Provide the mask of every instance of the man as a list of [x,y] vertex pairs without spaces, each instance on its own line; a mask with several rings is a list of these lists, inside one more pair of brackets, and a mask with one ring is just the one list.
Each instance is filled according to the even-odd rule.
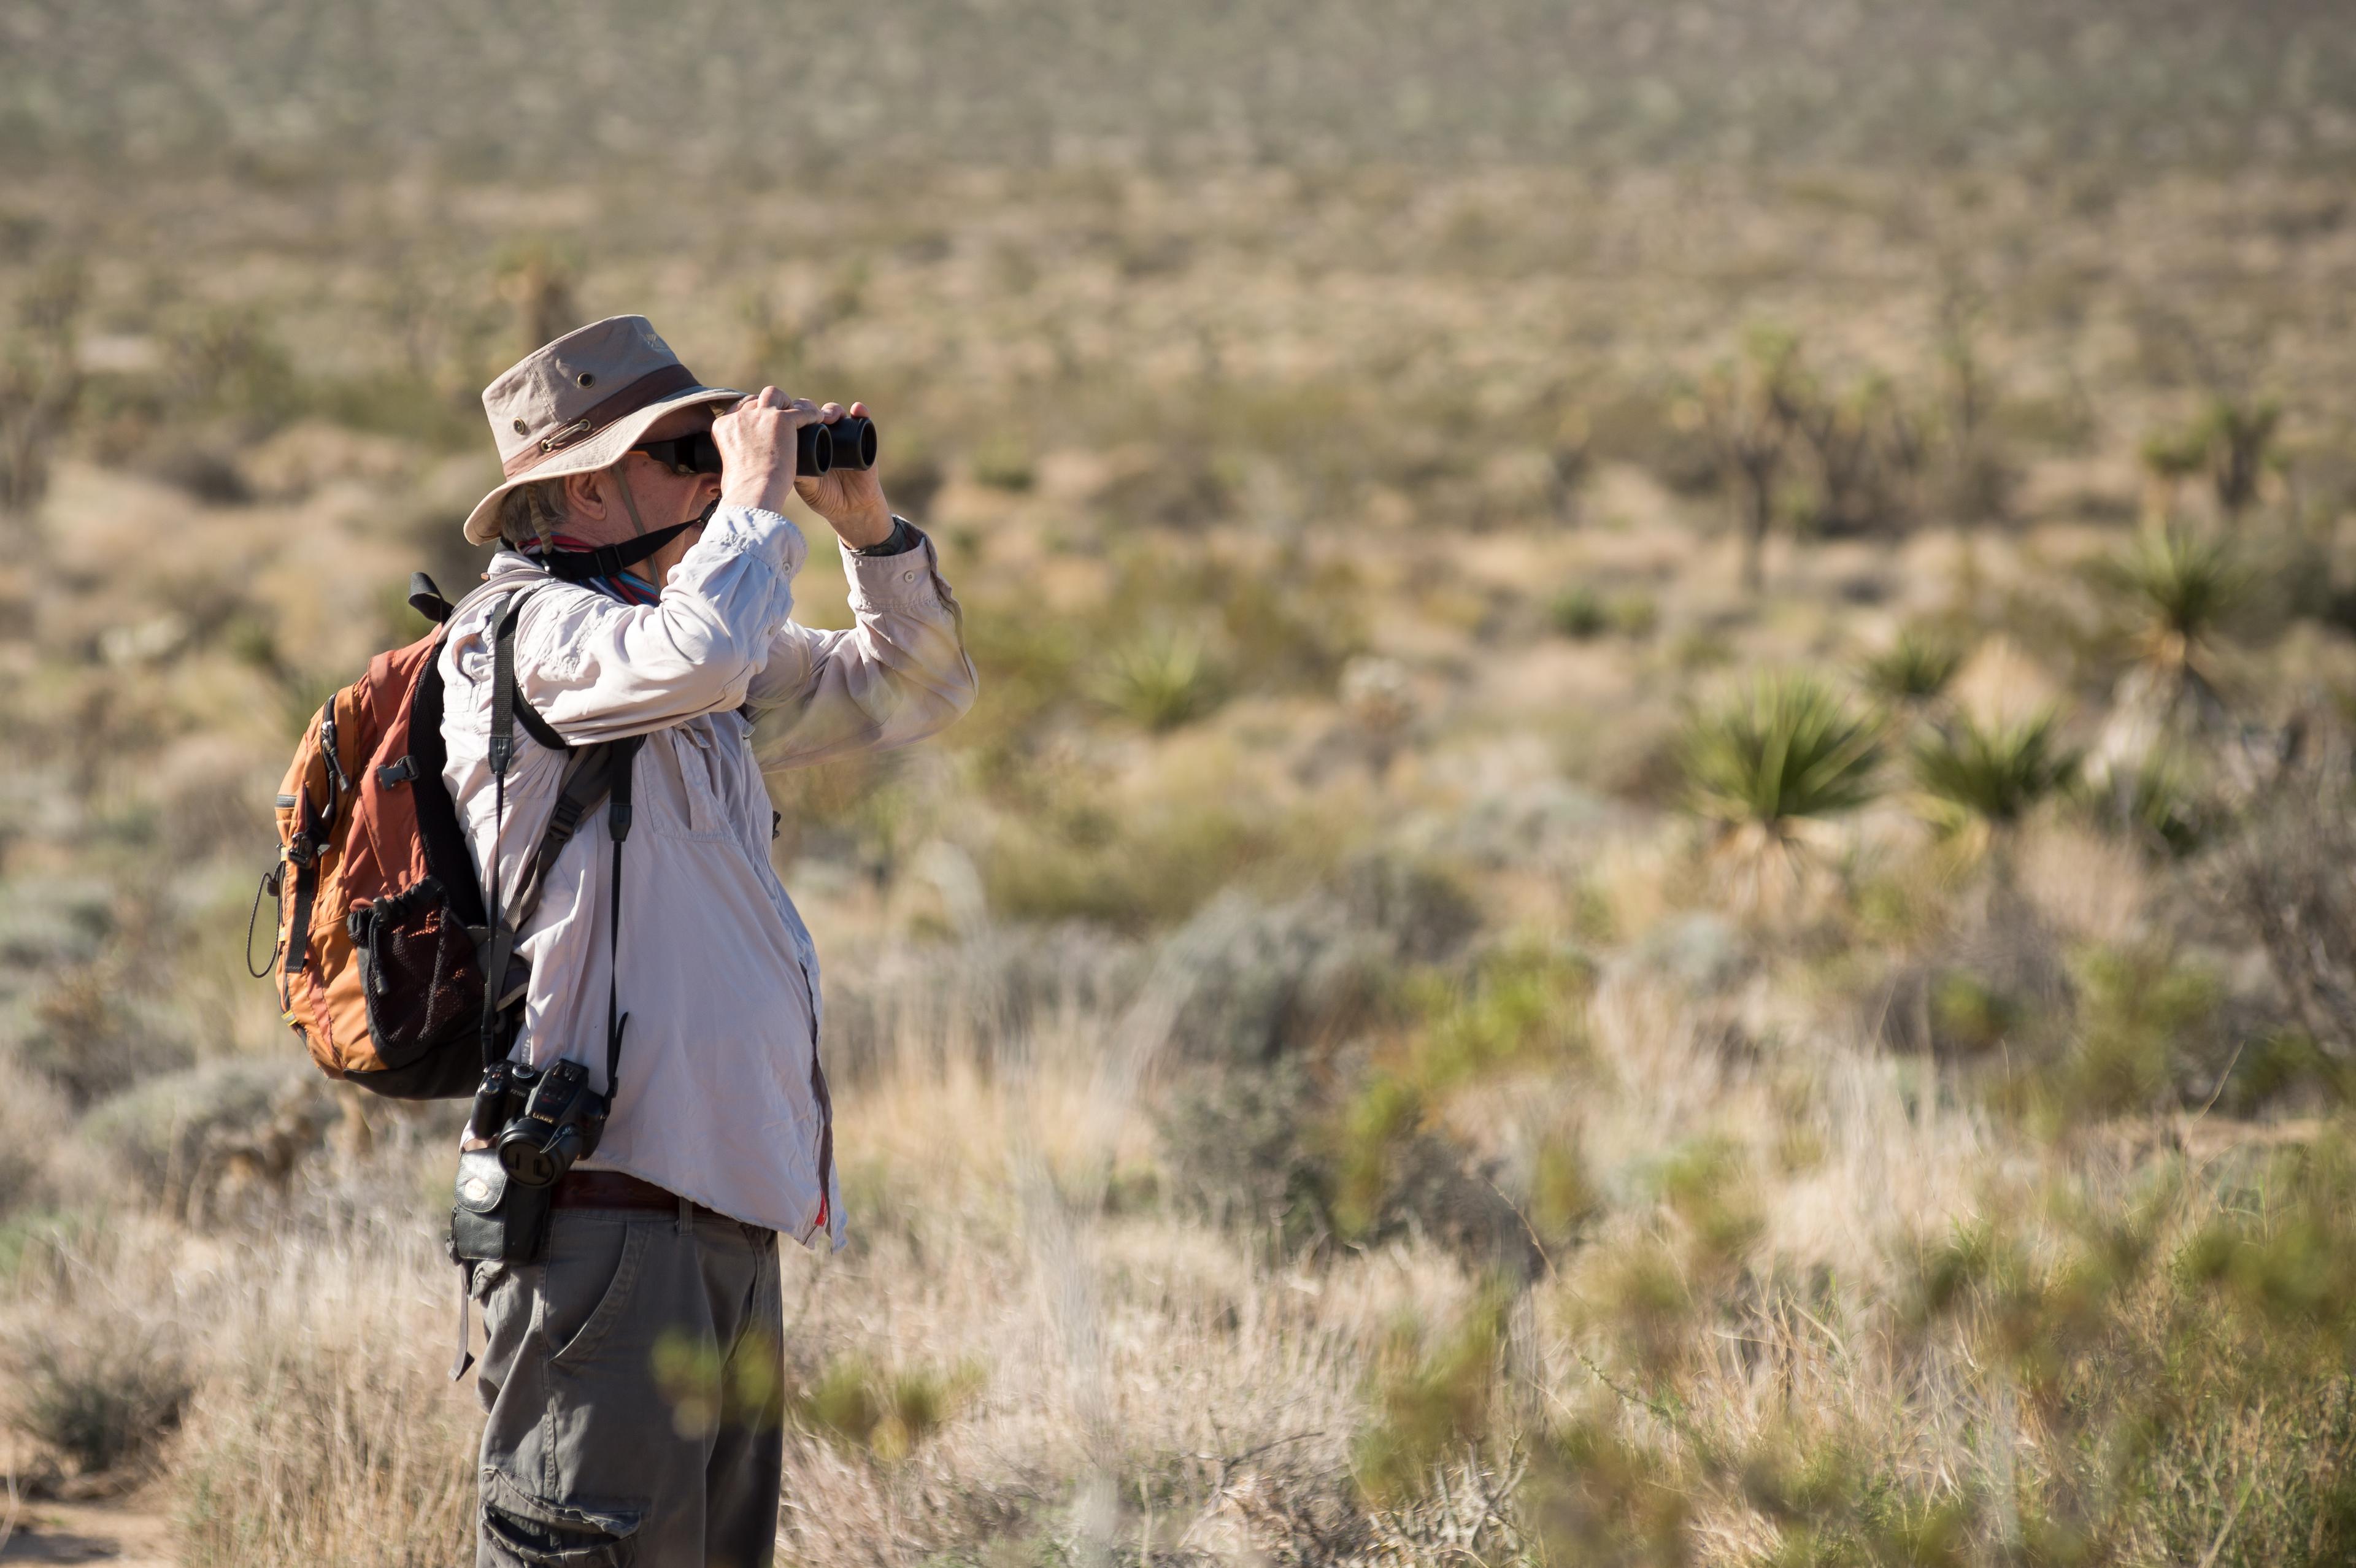
[[[752,1568],[771,1563],[782,1464],[778,1232],[809,1246],[844,1237],[826,1082],[816,1049],[822,1013],[812,940],[768,862],[774,819],[760,772],[910,742],[940,729],[970,705],[976,687],[958,611],[926,538],[891,513],[874,470],[796,475],[797,429],[867,411],[701,385],[639,316],[621,316],[559,337],[494,380],[483,395],[507,477],[466,519],[469,541],[504,545],[451,622],[444,650],[446,779],[487,887],[517,888],[558,802],[566,752],[530,738],[538,722],[569,748],[645,735],[630,773],[636,829],[617,846],[598,806],[555,858],[514,949],[528,973],[510,1059],[543,1070],[562,1058],[583,1063],[605,1093],[609,991],[626,1019],[610,1117],[596,1149],[556,1183],[546,1253],[538,1261],[470,1263],[469,1292],[487,1316],[477,1563]],[[827,522],[842,547],[856,628],[819,633],[788,619],[805,541],[781,508],[793,493]],[[491,768],[496,619],[526,588],[512,641],[520,725],[502,785]]]

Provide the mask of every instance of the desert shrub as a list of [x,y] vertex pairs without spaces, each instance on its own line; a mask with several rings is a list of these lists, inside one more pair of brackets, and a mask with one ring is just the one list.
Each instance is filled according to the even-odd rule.
[[2219,1010],[2220,994],[2216,978],[2201,969],[2179,962],[2164,949],[2096,949],[2083,955],[2072,967],[2078,1003],[2070,1047],[2040,1084],[2041,1115],[2050,1126],[2066,1126],[2105,1116],[2161,1109],[2179,1099],[2179,1077]]
[[1376,1356],[1370,1394],[1376,1416],[1360,1434],[1353,1457],[1354,1475],[1364,1495],[1375,1505],[1397,1505],[1427,1489],[1435,1470],[1489,1442],[1498,1424],[1500,1366],[1510,1296],[1494,1285],[1455,1323],[1428,1344],[1411,1325],[1396,1328]]
[[289,355],[260,315],[252,310],[208,306],[186,313],[166,332],[166,372],[175,415],[226,417],[250,429],[271,429],[301,411],[304,397]]
[[980,1369],[970,1364],[948,1371],[924,1365],[892,1367],[858,1355],[832,1360],[789,1401],[794,1419],[840,1445],[890,1462],[906,1458],[978,1392],[983,1380]]
[[1915,740],[1908,758],[1927,816],[1944,832],[2003,833],[2016,827],[2034,807],[2054,795],[2075,773],[2078,756],[2060,741],[2058,718],[2049,710],[2012,724],[1984,725],[1968,714],[1958,714]]
[[1909,628],[1888,648],[1865,659],[1858,672],[1866,688],[1886,702],[1922,705],[1942,697],[1963,664],[1963,649],[1955,642],[1916,628]]
[[1658,624],[1658,604],[1652,595],[1638,589],[1608,595],[1582,583],[1563,592],[1547,603],[1547,624],[1559,635],[1577,640],[1589,640],[1611,631],[1637,640],[1650,635]]
[[1216,802],[1161,801],[1147,804],[1116,820],[1106,808],[1072,805],[1041,819],[1005,821],[979,859],[990,908],[1018,920],[1094,920],[1123,931],[1138,931],[1184,917],[1248,869],[1265,869],[1299,847],[1298,825],[1250,815]]
[[983,442],[971,455],[971,469],[975,482],[992,488],[1016,493],[1028,492],[1035,483],[1036,474],[1033,458],[1027,447],[1012,438],[1001,437]]
[[2217,881],[2244,928],[2257,939],[2296,1019],[2319,1049],[2340,1061],[2356,1061],[2356,892],[2346,869],[2356,861],[2356,786],[2352,786],[2346,738],[2333,734],[2319,738],[2307,753],[2281,772],[2249,808],[2218,857]]
[[103,1155],[107,1166],[149,1196],[166,1196],[168,1188],[191,1180],[212,1142],[269,1123],[274,1109],[289,1100],[325,1102],[327,1085],[313,1083],[309,1064],[297,1057],[269,1060],[227,1059],[152,1077],[91,1109],[76,1129],[79,1137]]
[[1112,650],[1102,690],[1107,703],[1151,732],[1165,732],[1208,713],[1218,703],[1223,680],[1199,639],[1177,635],[1147,635]]
[[2205,846],[2218,827],[2220,813],[2215,800],[2200,787],[2191,761],[2177,747],[2156,746],[2130,765],[2114,765],[2104,778],[2084,780],[2083,803],[2100,827],[2133,843],[2156,859],[2183,859]]
[[2232,635],[2256,600],[2260,579],[2233,543],[2222,536],[2209,537],[2179,524],[2143,529],[2128,546],[2095,567],[2095,581],[2109,592],[2126,619],[2125,640],[2140,676],[2150,690],[2147,699],[2168,710],[2189,699],[2208,711],[2221,704],[2214,659],[2218,645]]
[[1506,1071],[1577,1071],[1586,1048],[1585,1006],[1593,973],[1580,955],[1522,945],[1492,952],[1462,977],[1427,971],[1409,976],[1403,988],[1408,1019],[1402,1035],[1336,1107],[1323,1136],[1333,1162],[1333,1216],[1343,1235],[1363,1241],[1413,1229],[1436,1236],[1484,1263],[1526,1268],[1533,1262],[1527,1221],[1483,1173],[1473,1173],[1462,1151],[1434,1130],[1435,1113],[1458,1091]]
[[6,1358],[15,1365],[5,1414],[16,1429],[70,1459],[84,1475],[112,1471],[143,1457],[177,1424],[194,1387],[185,1362],[166,1334],[113,1313],[101,1325],[66,1316],[48,1328],[22,1335]]
[[1759,680],[1745,697],[1688,724],[1681,753],[1693,810],[1731,830],[1748,830],[1776,841],[1794,837],[1809,825],[1857,808],[1872,799],[1882,751],[1878,726],[1856,714],[1827,688],[1810,676],[1794,675]]
[[1324,1110],[1325,1095],[1307,1061],[1290,1056],[1257,1069],[1201,1069],[1174,1086],[1158,1117],[1162,1153],[1177,1208],[1212,1222],[1256,1231],[1285,1254],[1295,1252],[1331,1232],[1331,1170],[1313,1142],[1312,1130]]
[[146,1080],[173,1072],[187,1065],[191,1053],[187,1046],[162,1027],[149,1009],[132,1003],[113,965],[101,964],[70,967],[54,975],[32,1003],[32,1027],[20,1048],[24,1063],[48,1075],[79,1106],[85,1106]]
[[1717,827],[1715,855],[1739,904],[1772,910],[1816,875],[1830,832],[1830,819],[1866,804],[1875,796],[1884,749],[1879,720],[1858,715],[1826,686],[1806,674],[1760,678],[1744,698],[1687,721],[1677,748],[1688,808]]
[[1479,912],[1461,886],[1437,869],[1388,856],[1369,856],[1353,861],[1299,898],[1270,905],[1235,893],[1214,901],[1170,942],[1183,958],[1189,991],[1173,1024],[1173,1047],[1186,1060],[1258,1064],[1284,1054],[1329,1045],[1371,1015],[1401,966],[1439,963],[1454,955],[1479,925]]
[[1601,595],[1590,587],[1580,585],[1565,591],[1548,602],[1547,610],[1547,621],[1558,634],[1576,640],[1587,640],[1601,635],[1610,624],[1609,614]]
[[47,493],[54,451],[72,427],[82,402],[83,379],[76,355],[76,331],[87,289],[79,266],[52,266],[18,300],[14,331],[0,346],[0,513],[29,509]]
[[72,1112],[63,1093],[10,1056],[0,1054],[0,1220],[49,1198],[48,1172],[59,1129],[71,1124]]
[[2238,517],[2257,497],[2262,479],[2273,463],[2275,443],[2285,411],[2279,399],[2263,398],[2241,400],[2217,395],[2191,422],[2177,430],[2157,433],[2146,440],[2140,452],[2145,464],[2153,475],[2170,484],[2206,474],[2219,508],[2227,517]]

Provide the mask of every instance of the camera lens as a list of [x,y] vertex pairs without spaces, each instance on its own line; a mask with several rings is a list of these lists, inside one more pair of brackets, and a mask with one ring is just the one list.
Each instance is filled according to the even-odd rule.
[[512,1128],[501,1140],[498,1147],[499,1160],[512,1181],[523,1186],[536,1188],[550,1185],[562,1174],[562,1168],[528,1131],[522,1128]]

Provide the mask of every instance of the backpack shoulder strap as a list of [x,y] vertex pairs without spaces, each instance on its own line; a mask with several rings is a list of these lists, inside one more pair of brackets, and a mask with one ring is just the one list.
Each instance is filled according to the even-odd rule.
[[494,611],[494,666],[489,761],[495,776],[501,776],[513,757],[515,727],[519,722],[538,743],[560,753],[572,749],[522,696],[515,674],[514,645],[523,605],[537,591],[536,585],[518,592]]

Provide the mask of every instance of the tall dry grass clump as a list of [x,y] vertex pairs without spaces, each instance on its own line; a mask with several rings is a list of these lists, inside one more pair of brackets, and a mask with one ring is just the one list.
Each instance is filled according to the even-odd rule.
[[206,1347],[209,1372],[192,1399],[173,1477],[176,1514],[187,1563],[246,1568],[334,1563],[359,1568],[421,1568],[459,1560],[471,1549],[479,1413],[466,1388],[454,1388],[435,1350],[448,1348],[451,1269],[434,1254],[424,1216],[388,1217],[301,1237],[246,1240],[221,1267],[218,1327]]

